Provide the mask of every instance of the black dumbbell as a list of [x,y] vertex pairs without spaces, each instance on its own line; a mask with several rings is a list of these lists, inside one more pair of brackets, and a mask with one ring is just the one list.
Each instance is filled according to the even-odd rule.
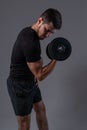
[[70,42],[66,39],[62,37],[58,37],[60,38],[56,38],[49,43],[46,48],[46,52],[47,56],[51,59],[55,59],[61,61],[65,60],[70,56],[72,49]]

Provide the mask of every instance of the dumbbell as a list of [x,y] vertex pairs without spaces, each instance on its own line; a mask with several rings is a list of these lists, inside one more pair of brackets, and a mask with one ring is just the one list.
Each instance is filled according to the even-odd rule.
[[60,37],[58,38],[56,38],[49,43],[46,48],[46,53],[47,55],[51,60],[54,59],[61,61],[65,60],[70,56],[72,49],[72,47],[70,43],[66,38]]

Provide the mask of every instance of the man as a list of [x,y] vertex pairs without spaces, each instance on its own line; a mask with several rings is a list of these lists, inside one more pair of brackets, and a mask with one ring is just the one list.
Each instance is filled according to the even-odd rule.
[[60,29],[62,24],[62,20],[61,15],[59,11],[55,9],[50,8],[45,11],[42,14],[38,19],[32,26],[24,28],[19,34],[15,43],[13,47],[11,58],[10,73],[8,78],[7,81],[8,90],[11,100],[14,110],[16,117],[17,115],[18,126],[18,130],[30,130],[30,119],[31,119],[30,115],[33,107],[36,113],[36,117],[37,123],[39,130],[48,130],[48,126],[46,114],[46,111],[44,103],[42,99],[40,90],[37,83],[42,80],[44,79],[51,73],[55,66],[57,62],[56,60],[52,60],[50,63],[43,67],[43,61],[42,63],[41,53],[40,40],[44,40],[42,39],[49,37],[53,32],[54,34],[55,29]]

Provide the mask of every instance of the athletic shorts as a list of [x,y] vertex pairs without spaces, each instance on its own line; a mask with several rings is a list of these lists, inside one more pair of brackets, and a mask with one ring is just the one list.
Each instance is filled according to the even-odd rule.
[[24,81],[19,81],[13,80],[10,78],[8,78],[7,81],[7,86],[9,95],[11,99],[12,104],[14,109],[15,114],[21,116],[27,115],[31,113],[33,106],[33,104],[38,102],[42,100],[41,93],[39,87],[33,84],[31,84],[27,81],[28,82]]

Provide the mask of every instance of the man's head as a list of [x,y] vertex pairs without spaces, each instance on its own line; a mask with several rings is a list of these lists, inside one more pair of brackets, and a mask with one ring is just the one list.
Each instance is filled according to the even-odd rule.
[[56,29],[60,29],[62,25],[62,17],[59,11],[55,9],[52,8],[48,8],[50,9],[45,10],[38,19],[35,25],[35,30],[37,33],[40,39],[43,39],[49,36],[50,36],[50,34],[54,33],[55,28]]
[[60,12],[58,10],[51,8],[47,9],[45,12],[44,11],[40,17],[42,17],[44,22],[44,23],[48,23],[48,25],[51,21],[52,22],[55,29],[60,29],[62,24],[62,18]]

